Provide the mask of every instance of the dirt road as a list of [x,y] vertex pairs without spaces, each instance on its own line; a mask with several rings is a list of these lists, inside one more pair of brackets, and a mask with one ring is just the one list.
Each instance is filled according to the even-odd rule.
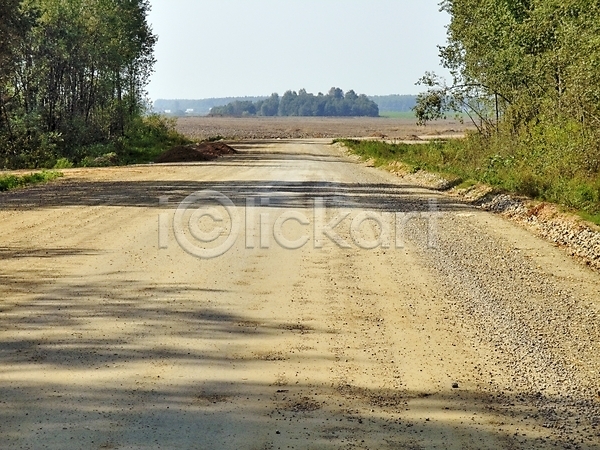
[[[570,259],[557,249],[498,217],[467,207],[439,194],[404,184],[399,178],[349,160],[324,140],[239,143],[240,154],[209,163],[68,171],[66,178],[53,184],[0,195],[0,447],[4,449],[355,449],[431,449],[600,448],[600,276]],[[187,197],[204,190],[218,191],[229,199],[221,206],[208,196]]]

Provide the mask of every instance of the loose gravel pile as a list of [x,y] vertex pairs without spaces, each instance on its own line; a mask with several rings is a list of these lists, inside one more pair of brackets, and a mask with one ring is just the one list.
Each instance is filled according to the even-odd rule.
[[455,181],[446,179],[439,175],[423,171],[409,173],[402,169],[401,165],[390,165],[390,171],[406,180],[421,186],[441,191],[449,191],[450,194],[459,196],[470,203],[479,206],[484,210],[500,214],[507,218],[523,225],[545,239],[563,247],[573,256],[580,258],[583,262],[596,270],[600,270],[600,231],[568,214],[561,213],[554,205],[546,203],[537,203],[525,198],[521,198],[505,194],[493,194],[491,188],[484,186],[477,186],[464,190],[454,190]]
[[166,151],[155,160],[156,163],[198,162],[215,160],[224,155],[237,153],[237,151],[228,145],[221,142],[205,142],[197,144],[193,144],[185,146],[176,146]]
[[511,219],[524,224],[535,231],[539,235],[552,242],[568,249],[571,255],[580,258],[596,270],[600,270],[600,233],[584,223],[561,213],[553,205],[545,204],[534,204],[530,201],[499,193],[484,201],[481,205],[482,209],[501,214]]

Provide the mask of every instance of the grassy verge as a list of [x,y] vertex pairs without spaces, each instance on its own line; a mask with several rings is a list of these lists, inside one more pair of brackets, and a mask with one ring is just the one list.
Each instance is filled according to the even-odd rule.
[[62,172],[52,171],[43,171],[36,173],[28,174],[20,176],[14,175],[0,175],[0,191],[4,191],[24,187],[29,185],[48,182],[63,176]]
[[413,172],[423,169],[453,179],[459,178],[462,187],[469,187],[476,183],[483,183],[504,191],[528,196],[528,197],[561,205],[577,212],[586,220],[600,224],[600,173],[581,169],[570,153],[561,152],[555,148],[546,147],[545,151],[528,150],[522,152],[505,143],[484,141],[478,136],[471,136],[463,140],[438,141],[424,144],[391,144],[375,141],[341,140],[351,151],[365,159],[372,159],[376,166],[385,166],[396,161],[403,163],[407,170]]

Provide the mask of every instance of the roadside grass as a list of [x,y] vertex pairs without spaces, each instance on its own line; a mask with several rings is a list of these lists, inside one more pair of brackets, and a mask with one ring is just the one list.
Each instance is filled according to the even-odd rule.
[[477,185],[479,183],[475,180],[469,179],[468,180],[464,180],[459,183],[456,187],[458,189],[462,189],[462,190],[471,188],[472,187]]
[[217,142],[223,140],[225,140],[225,137],[221,135],[214,135],[216,136],[211,136],[205,139],[205,142]]
[[[455,179],[458,174],[448,171],[440,170],[439,164],[430,164],[434,159],[430,153],[437,153],[436,147],[438,143],[421,143],[417,144],[395,143],[388,143],[376,140],[364,140],[340,139],[333,142],[340,142],[364,160],[370,160],[375,167],[386,167],[393,163],[401,163],[402,169],[409,173],[415,173],[422,169],[433,172],[439,173],[443,176],[453,175],[450,177]],[[462,183],[463,177],[459,175],[461,178],[460,182]]]
[[584,211],[576,211],[577,214],[583,219],[596,225],[600,226],[600,213],[598,214],[591,214]]
[[55,171],[43,171],[41,172],[28,174],[20,176],[16,175],[0,175],[0,191],[6,191],[40,183],[45,183],[64,176],[63,173]]
[[[459,187],[465,189],[479,183],[491,186],[501,191],[524,195],[531,198],[557,204],[568,208],[587,220],[600,225],[600,173],[589,169],[569,151],[555,141],[555,146],[550,145],[525,147],[513,144],[504,140],[489,138],[484,139],[479,135],[473,134],[464,139],[456,139],[418,144],[407,144],[403,143],[391,144],[379,141],[367,140],[338,140],[354,153],[365,159],[373,160],[375,166],[386,166],[397,160],[416,171],[421,169],[439,174],[443,177],[459,179]],[[576,148],[571,141],[563,143]]]

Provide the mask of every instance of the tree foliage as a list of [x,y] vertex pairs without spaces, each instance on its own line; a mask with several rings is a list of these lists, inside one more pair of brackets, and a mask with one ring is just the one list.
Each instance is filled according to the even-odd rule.
[[118,144],[139,119],[145,108],[145,89],[154,64],[153,50],[157,39],[147,22],[149,0],[3,0],[1,7],[2,23],[0,27],[0,57],[2,70],[0,76],[0,166],[40,165],[61,157],[77,158],[77,152],[83,147],[98,144],[113,143]]
[[332,87],[326,96],[320,92],[317,96],[302,89],[298,92],[289,90],[280,97],[275,93],[269,98],[254,103],[250,102],[235,101],[221,107],[212,108],[211,115],[236,116],[258,115],[263,116],[364,116],[378,117],[379,109],[376,103],[363,94],[359,95],[352,90],[345,93],[339,88]]
[[449,108],[469,112],[481,131],[497,130],[500,121],[515,132],[534,123],[558,118],[579,121],[588,131],[600,126],[600,1],[591,0],[444,0],[440,7],[451,15],[447,45],[439,48],[443,65],[450,70],[453,78],[451,85],[447,85],[429,73],[420,81],[428,87],[428,91],[420,96],[416,111],[421,122],[442,116]]
[[419,96],[415,111],[421,124],[442,117],[449,111],[467,112],[480,132],[457,144],[466,156],[464,160],[473,162],[472,176],[493,184],[512,187],[516,191],[540,198],[563,203],[596,214],[600,211],[600,2],[596,0],[444,0],[440,6],[451,15],[447,45],[440,47],[441,62],[451,73],[453,80],[449,83],[429,72],[419,82],[428,89]]

